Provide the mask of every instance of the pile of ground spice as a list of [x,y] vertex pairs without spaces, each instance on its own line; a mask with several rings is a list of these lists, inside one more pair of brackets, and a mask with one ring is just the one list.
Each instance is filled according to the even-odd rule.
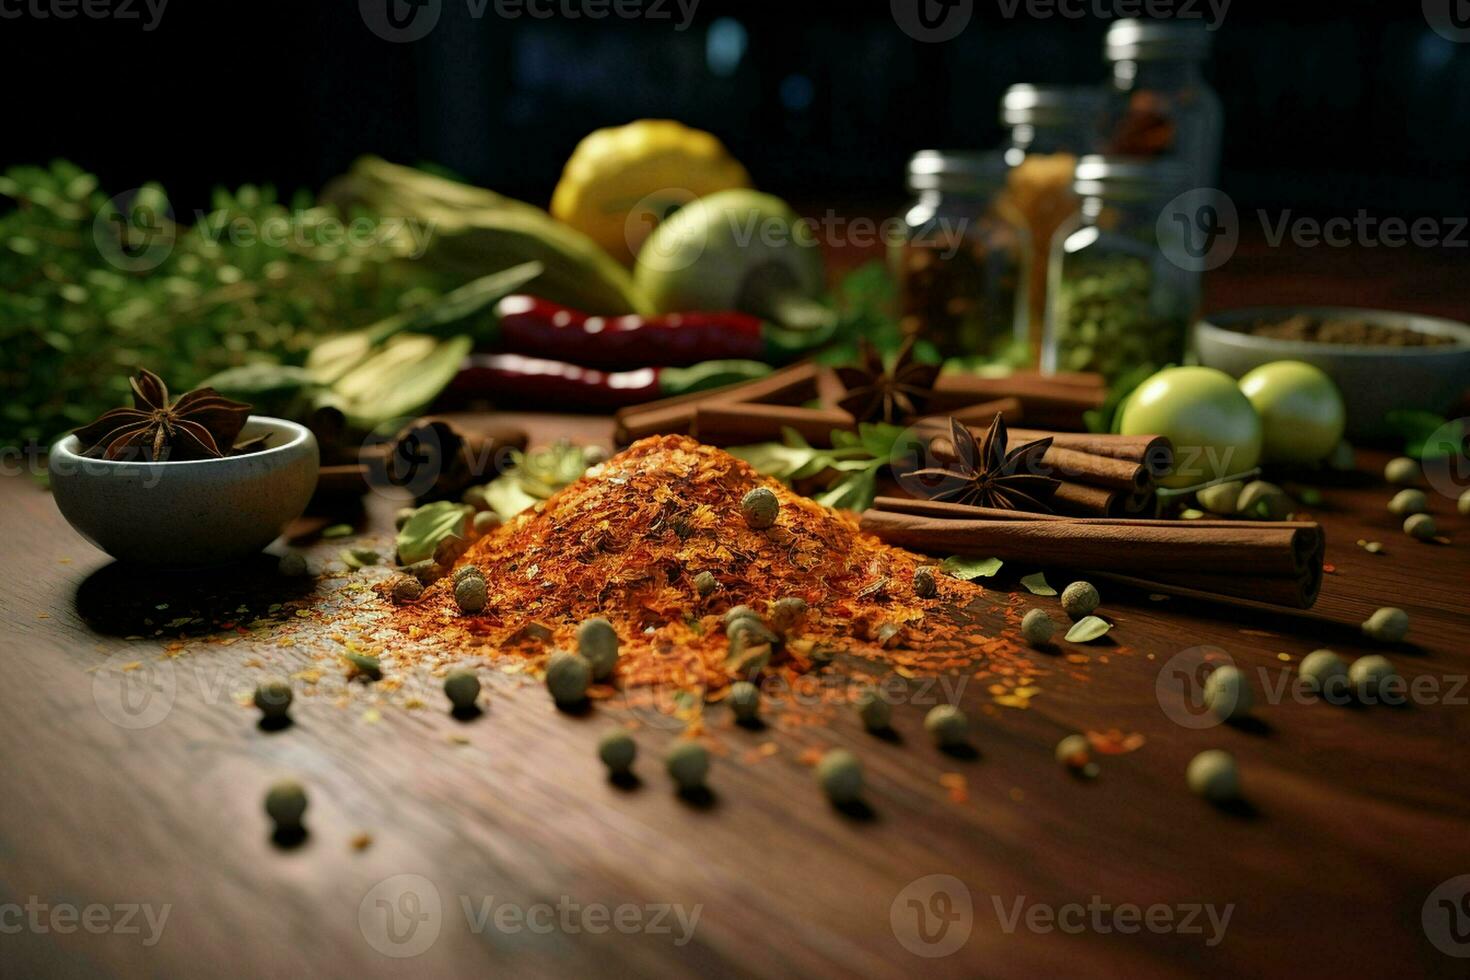
[[[449,576],[428,587],[418,601],[393,611],[394,627],[439,648],[480,654],[487,648],[542,659],[554,649],[575,649],[575,627],[589,616],[607,617],[620,637],[620,657],[612,683],[622,689],[652,686],[718,695],[732,681],[721,615],[735,605],[747,605],[764,614],[776,600],[798,596],[810,605],[804,623],[790,637],[769,670],[799,676],[843,653],[863,657],[904,676],[981,667],[994,676],[1029,674],[1027,655],[1009,638],[985,634],[982,615],[999,625],[993,603],[975,603],[983,588],[939,573],[937,595],[926,599],[915,594],[914,571],[934,561],[889,546],[858,530],[855,516],[827,508],[761,476],[730,454],[682,436],[643,439],[537,506],[474,542],[455,566],[477,565],[487,582],[488,601],[482,613],[464,614],[456,604]],[[749,528],[740,508],[743,496],[758,485],[772,489],[781,504],[776,522],[766,531]],[[694,581],[706,571],[719,585],[702,597]]]

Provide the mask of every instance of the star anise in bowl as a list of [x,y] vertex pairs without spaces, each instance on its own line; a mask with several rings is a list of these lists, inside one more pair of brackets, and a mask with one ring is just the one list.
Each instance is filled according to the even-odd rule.
[[860,422],[880,422],[897,424],[923,414],[934,393],[933,388],[941,370],[940,366],[917,362],[914,357],[915,338],[909,337],[901,346],[891,367],[886,365],[882,356],[865,338],[860,341],[857,365],[838,368],[837,373],[847,393],[838,405]]
[[1050,503],[1061,482],[1040,473],[1042,457],[1052,445],[1051,437],[1034,441],[1008,452],[1008,433],[1002,416],[998,414],[979,442],[964,424],[952,418],[950,438],[956,462],[947,467],[916,470],[908,475],[918,478],[937,478],[940,482],[931,499],[973,506],[1036,512],[1050,512]]
[[91,423],[76,430],[81,455],[109,460],[154,462],[200,460],[251,452],[263,447],[263,438],[235,442],[251,411],[250,405],[223,397],[212,388],[196,389],[171,402],[166,384],[153,372],[142,369],[131,379],[134,407],[113,409]]

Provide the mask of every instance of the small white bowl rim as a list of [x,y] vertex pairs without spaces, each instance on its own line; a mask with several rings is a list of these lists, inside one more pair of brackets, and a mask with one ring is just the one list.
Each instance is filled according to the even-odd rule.
[[75,433],[70,433],[53,444],[50,452],[65,461],[74,460],[88,464],[98,464],[118,468],[185,467],[239,463],[248,460],[264,460],[305,444],[312,436],[311,431],[299,423],[275,417],[250,415],[245,424],[258,423],[285,429],[292,437],[284,444],[241,455],[195,460],[144,461],[140,460],[110,460],[82,456],[74,447],[79,443]]
[[[1368,308],[1329,306],[1268,306],[1225,310],[1201,316],[1196,324],[1196,330],[1207,330],[1236,340],[1235,346],[1307,352],[1316,351],[1335,356],[1412,358],[1462,355],[1470,350],[1470,324],[1448,318],[1416,313]],[[1320,316],[1354,316],[1368,320],[1415,321],[1436,326],[1441,330],[1425,332],[1451,336],[1456,342],[1449,345],[1410,347],[1387,347],[1383,345],[1325,343],[1244,333],[1231,327],[1263,318],[1304,314]]]

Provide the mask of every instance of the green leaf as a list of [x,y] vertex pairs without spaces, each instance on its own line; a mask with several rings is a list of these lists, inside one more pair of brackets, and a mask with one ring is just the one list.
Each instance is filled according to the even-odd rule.
[[1044,573],[1039,572],[1022,578],[1021,583],[1030,593],[1040,596],[1055,596],[1059,593],[1047,582]]
[[1106,621],[1096,616],[1088,616],[1075,623],[1067,633],[1065,638],[1068,642],[1079,643],[1085,643],[1101,638],[1111,630],[1112,625]]
[[827,491],[814,498],[823,505],[837,509],[856,511],[862,511],[871,506],[876,495],[876,479],[881,464],[870,464],[859,470],[841,478]]
[[972,581],[978,578],[989,578],[995,576],[1003,566],[1003,561],[994,558],[977,559],[952,556],[941,564],[941,570],[954,577],[966,581]]
[[1416,459],[1434,459],[1457,456],[1465,452],[1466,425],[1462,420],[1450,421],[1441,416],[1429,412],[1410,410],[1395,410],[1388,413],[1385,420],[1389,427],[1405,439],[1405,454]]
[[462,505],[447,500],[425,505],[415,510],[398,534],[396,544],[400,564],[405,565],[432,558],[439,543],[450,536],[463,536],[466,518]]

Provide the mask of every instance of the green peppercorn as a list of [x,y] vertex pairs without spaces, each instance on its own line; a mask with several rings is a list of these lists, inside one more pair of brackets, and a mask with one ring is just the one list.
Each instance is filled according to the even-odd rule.
[[351,675],[364,677],[374,681],[380,680],[382,676],[381,666],[379,658],[354,652],[349,652],[344,655],[351,666]]
[[733,620],[726,630],[732,646],[739,645],[750,646],[776,643],[779,638],[763,621],[753,616],[742,616]]
[[298,552],[292,551],[282,555],[277,564],[278,573],[284,577],[297,578],[307,575],[309,571],[309,566],[304,556]]
[[599,757],[612,776],[622,776],[629,773],[636,757],[637,744],[628,732],[620,730],[609,733],[600,740],[598,748]]
[[576,634],[579,653],[591,664],[593,680],[603,680],[610,676],[617,662],[619,653],[619,637],[609,621],[599,616],[583,621],[579,626]]
[[280,719],[286,716],[293,699],[293,693],[288,681],[280,678],[269,678],[257,685],[253,697],[254,704],[261,712],[264,718],[268,720]]
[[1091,762],[1091,744],[1085,736],[1078,734],[1074,734],[1061,739],[1055,749],[1055,757],[1058,763],[1073,769],[1082,769]]
[[1432,540],[1438,533],[1438,527],[1433,517],[1425,513],[1417,513],[1409,516],[1404,523],[1404,532],[1413,538],[1423,541]]
[[1032,609],[1027,612],[1023,618],[1021,626],[1023,637],[1028,644],[1034,647],[1043,647],[1049,644],[1055,632],[1055,624],[1045,611],[1038,609]]
[[592,678],[592,665],[581,655],[565,651],[556,651],[549,659],[546,668],[546,685],[556,704],[565,707],[579,704],[584,701]]
[[809,608],[807,602],[799,597],[787,597],[779,600],[773,604],[771,611],[771,620],[777,631],[784,634],[798,629],[802,623]]
[[1204,687],[1204,703],[1221,720],[1243,717],[1253,707],[1254,697],[1248,678],[1241,670],[1231,665],[1223,665],[1215,668],[1206,679]]
[[938,593],[938,586],[935,573],[936,569],[932,566],[921,566],[915,569],[913,577],[913,590],[916,596],[923,598],[934,598]]
[[703,571],[694,577],[693,584],[697,594],[701,597],[707,597],[713,593],[718,587],[718,582],[714,575],[708,571]]
[[1308,654],[1300,663],[1299,674],[1303,684],[1308,690],[1331,699],[1335,696],[1339,697],[1348,687],[1348,668],[1342,657],[1329,649],[1320,649]]
[[825,754],[818,763],[815,772],[817,781],[833,804],[843,806],[855,803],[860,799],[863,787],[863,775],[861,763],[853,753],[844,749],[833,749]]
[[284,780],[276,783],[270,787],[265,799],[265,810],[278,829],[285,831],[299,830],[302,824],[302,819],[308,803],[304,790],[300,784],[291,780]]
[[941,748],[957,748],[966,744],[968,739],[968,719],[958,707],[951,705],[939,705],[930,710],[926,716],[924,724],[926,729]]
[[683,741],[674,745],[668,753],[665,760],[668,773],[683,793],[703,789],[710,767],[710,755],[704,746],[694,742]]
[[1195,756],[1188,765],[1186,773],[1187,784],[1194,793],[1212,802],[1225,803],[1238,798],[1240,791],[1240,781],[1237,763],[1230,753],[1220,750],[1207,750]]
[[759,620],[759,616],[752,607],[745,605],[737,605],[732,607],[724,613],[721,620],[724,627],[728,630],[734,621],[743,617],[748,617]]
[[741,510],[748,527],[755,530],[763,530],[772,527],[776,521],[780,506],[779,501],[773,491],[765,487],[758,487],[748,492],[742,499]]
[[1470,490],[1466,490],[1458,499],[1457,504],[1457,511],[1462,516],[1470,516]]
[[1240,494],[1237,504],[1238,513],[1242,516],[1253,520],[1276,521],[1283,520],[1291,513],[1292,507],[1291,500],[1279,486],[1265,481],[1251,481],[1245,485]]
[[476,514],[472,523],[473,532],[477,536],[483,536],[491,533],[499,528],[502,522],[499,516],[492,511],[486,510]]
[[467,575],[462,577],[455,587],[454,592],[455,600],[463,614],[474,614],[483,610],[487,602],[487,587],[483,578],[477,575]]
[[1417,483],[1420,477],[1421,471],[1419,464],[1413,459],[1406,457],[1396,457],[1387,463],[1384,470],[1384,478],[1390,484],[1402,486],[1411,486]]
[[1067,586],[1063,592],[1061,600],[1064,611],[1074,620],[1089,616],[1100,604],[1100,596],[1095,586],[1085,581],[1076,581]]
[[465,711],[475,706],[481,690],[481,684],[475,672],[460,669],[449,672],[444,680],[444,692],[456,710]]
[[425,587],[416,579],[407,575],[399,575],[394,581],[391,596],[393,601],[398,604],[407,604],[417,601],[421,596]]
[[401,530],[415,514],[415,508],[411,507],[399,508],[395,513],[394,524],[396,530]]
[[1397,516],[1407,517],[1407,516],[1426,513],[1428,509],[1428,502],[1425,493],[1418,489],[1405,489],[1396,494],[1390,501],[1388,505],[1389,512]]
[[886,732],[890,729],[892,705],[883,697],[881,692],[872,688],[866,688],[858,696],[855,703],[860,718],[866,730],[872,733]]
[[456,586],[466,578],[474,576],[484,581],[484,575],[481,569],[477,566],[473,564],[467,564],[454,569],[451,575],[451,580]]
[[1362,625],[1362,632],[1369,637],[1382,642],[1397,643],[1404,639],[1409,629],[1409,619],[1406,612],[1396,607],[1385,607],[1377,610]]
[[444,574],[443,569],[431,559],[426,559],[403,567],[403,573],[413,576],[420,584],[425,586],[430,585],[442,578]]
[[1240,497],[1245,485],[1243,481],[1231,481],[1202,489],[1196,493],[1196,500],[1202,509],[1218,515],[1233,516],[1240,510],[1239,503]]
[[1385,657],[1378,655],[1370,655],[1356,659],[1349,669],[1349,681],[1361,700],[1369,702],[1376,700],[1384,693],[1384,687],[1397,677],[1397,673],[1391,662]]
[[754,683],[742,681],[733,684],[726,699],[737,721],[744,724],[752,723],[758,719],[760,710],[760,690]]

